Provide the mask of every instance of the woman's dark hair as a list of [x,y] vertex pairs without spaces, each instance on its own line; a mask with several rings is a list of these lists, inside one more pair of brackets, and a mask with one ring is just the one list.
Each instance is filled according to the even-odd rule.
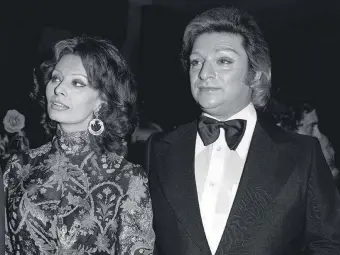
[[100,108],[98,118],[103,121],[105,128],[104,132],[98,136],[90,135],[91,143],[92,148],[98,153],[102,153],[106,151],[110,152],[115,151],[125,155],[125,142],[133,132],[137,124],[137,90],[134,78],[126,62],[120,53],[114,45],[106,39],[83,36],[58,41],[53,48],[53,55],[52,60],[45,61],[40,65],[40,69],[35,71],[35,81],[36,85],[33,97],[38,99],[44,109],[42,123],[48,135],[54,135],[57,127],[57,123],[48,117],[46,106],[45,87],[51,78],[51,74],[55,66],[62,57],[66,55],[75,55],[80,57],[87,74],[90,86],[99,91],[101,97],[104,102]]

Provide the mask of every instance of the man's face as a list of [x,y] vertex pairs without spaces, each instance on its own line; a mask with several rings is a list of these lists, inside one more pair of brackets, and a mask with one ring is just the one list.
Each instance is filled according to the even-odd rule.
[[315,129],[318,128],[318,122],[319,122],[317,114],[315,110],[312,111],[308,113],[304,113],[303,118],[300,123],[300,125],[297,130],[298,133],[301,134],[312,136],[315,132]]
[[204,33],[196,38],[190,57],[190,71],[189,71],[192,95],[195,100],[200,106],[202,111],[221,119],[227,118],[241,110],[250,103],[251,97],[251,89],[245,82],[248,71],[248,58],[242,43],[243,39],[241,36],[228,33]]
[[301,126],[298,128],[297,132],[301,134],[307,135],[315,137],[319,140],[323,154],[331,170],[334,177],[338,175],[339,174],[339,170],[335,167],[334,163],[334,159],[335,153],[333,148],[330,142],[326,136],[322,133],[320,131],[318,125],[319,122],[317,114],[315,110],[313,110],[313,111],[309,113],[305,113],[303,118],[301,122],[300,121]]

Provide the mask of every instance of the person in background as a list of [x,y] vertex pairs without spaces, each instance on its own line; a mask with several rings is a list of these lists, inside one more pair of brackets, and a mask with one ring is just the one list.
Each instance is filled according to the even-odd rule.
[[282,254],[340,254],[340,197],[335,185],[319,144],[316,138],[285,131],[273,123],[268,123],[262,118],[261,114],[270,96],[271,78],[271,64],[268,46],[254,18],[239,9],[224,6],[210,9],[196,16],[185,28],[181,58],[184,68],[189,73],[192,96],[200,107],[203,114],[192,117],[192,121],[178,127],[174,131],[152,134],[148,141],[147,156],[150,190],[154,215],[154,230],[156,235],[155,252],[162,255],[259,254],[263,255]]
[[139,165],[145,166],[145,149],[147,141],[151,134],[158,132],[162,132],[164,130],[158,124],[152,121],[145,118],[141,118],[138,125],[135,130],[131,137],[131,141],[129,147],[128,160],[134,163],[141,164]]
[[4,177],[6,195],[6,254],[153,254],[154,234],[152,227],[152,213],[147,176],[141,166],[129,162],[125,159],[127,151],[126,141],[134,131],[136,124],[136,86],[128,65],[119,52],[108,40],[83,36],[59,41],[54,45],[54,57],[52,61],[46,61],[42,66],[44,81],[36,92],[36,100],[40,101],[47,112],[44,116],[44,125],[52,137],[50,142],[36,149],[31,149],[27,152],[14,154],[8,164]]
[[333,176],[336,181],[339,177],[339,171],[335,164],[335,152],[333,147],[327,136],[320,131],[319,126],[319,118],[315,107],[311,103],[307,102],[302,102],[298,103],[294,103],[285,111],[281,113],[277,119],[278,125],[287,130],[299,133],[300,134],[316,137],[319,141],[321,145],[322,151],[328,164]]
[[152,121],[144,120],[140,122],[132,136],[131,142],[133,143],[142,142],[146,142],[151,134],[155,132],[161,132],[164,130],[158,124]]

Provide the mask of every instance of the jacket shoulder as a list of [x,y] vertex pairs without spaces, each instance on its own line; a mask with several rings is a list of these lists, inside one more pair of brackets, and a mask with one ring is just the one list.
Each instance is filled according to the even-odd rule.
[[186,132],[194,130],[197,131],[196,127],[197,125],[197,121],[192,121],[192,122],[180,125],[174,128],[173,130],[154,133],[150,138],[152,145],[160,145],[166,143],[172,142],[176,142],[177,139],[181,137],[181,135],[186,133]]

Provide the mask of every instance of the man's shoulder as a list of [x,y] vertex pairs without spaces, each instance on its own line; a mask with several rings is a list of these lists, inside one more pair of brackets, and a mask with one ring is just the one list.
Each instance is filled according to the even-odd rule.
[[262,128],[269,137],[278,144],[283,144],[287,145],[290,144],[293,146],[303,147],[308,146],[314,144],[318,142],[317,138],[316,138],[306,135],[299,134],[293,131],[286,130],[281,127],[267,121],[262,120],[264,119],[259,119],[259,123]]
[[184,134],[189,131],[192,131],[195,127],[197,123],[196,121],[192,121],[187,123],[176,126],[173,129],[165,131],[153,133],[149,139],[152,140],[152,145],[162,145],[166,144],[170,142],[172,143],[175,142],[180,139],[180,137]]
[[310,136],[297,133],[293,131],[289,131],[285,130],[282,129],[282,134],[292,142],[292,144],[293,144],[297,146],[304,146],[302,147],[309,146],[314,146],[316,145],[314,144],[318,142],[317,138]]
[[280,129],[278,131],[276,140],[282,153],[286,153],[290,155],[294,155],[294,157],[300,160],[306,159],[310,159],[311,155],[317,150],[317,146],[319,146],[319,142],[317,138],[311,136],[299,134],[295,132],[282,129],[281,127],[277,127]]

